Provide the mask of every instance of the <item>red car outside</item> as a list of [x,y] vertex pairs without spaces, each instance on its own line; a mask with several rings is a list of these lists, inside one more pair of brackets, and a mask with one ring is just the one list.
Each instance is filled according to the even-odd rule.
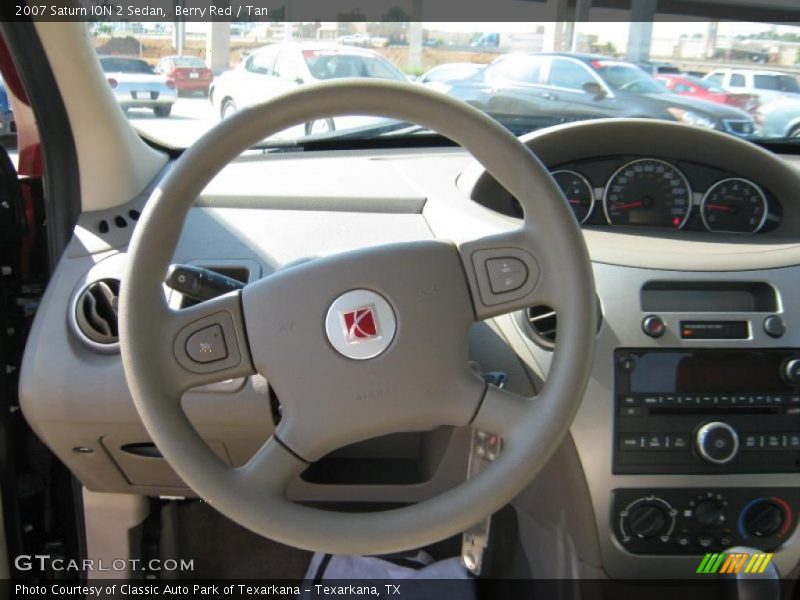
[[729,92],[713,82],[689,75],[677,74],[661,74],[656,76],[656,79],[665,84],[667,88],[677,94],[728,105],[744,110],[755,115],[759,105],[758,96],[754,94]]
[[213,77],[213,73],[200,58],[189,56],[166,56],[161,59],[156,68],[156,72],[164,75],[174,80],[178,92],[200,92],[207,97]]

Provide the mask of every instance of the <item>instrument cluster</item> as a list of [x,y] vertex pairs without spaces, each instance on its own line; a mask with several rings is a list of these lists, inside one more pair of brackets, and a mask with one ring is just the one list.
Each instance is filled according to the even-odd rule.
[[684,161],[645,157],[627,157],[614,159],[598,159],[560,166],[552,170],[551,174],[561,189],[578,222],[582,224],[693,230],[723,233],[754,234],[774,229],[780,221],[781,212],[780,205],[768,191],[758,183],[718,169]]

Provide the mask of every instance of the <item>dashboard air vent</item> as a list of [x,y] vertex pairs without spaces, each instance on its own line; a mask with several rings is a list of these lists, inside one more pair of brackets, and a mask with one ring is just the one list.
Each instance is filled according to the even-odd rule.
[[527,309],[527,315],[528,323],[535,341],[544,347],[550,349],[554,347],[556,339],[557,319],[556,313],[551,307],[544,305],[540,305]]
[[75,309],[76,324],[81,333],[90,341],[103,346],[109,346],[118,343],[118,306],[120,287],[120,280],[108,278],[90,283],[79,295]]

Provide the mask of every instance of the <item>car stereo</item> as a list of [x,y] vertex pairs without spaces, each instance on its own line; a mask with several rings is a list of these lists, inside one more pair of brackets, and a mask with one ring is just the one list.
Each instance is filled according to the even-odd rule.
[[615,443],[613,471],[619,474],[683,474],[800,472],[800,349],[618,349],[615,353]]

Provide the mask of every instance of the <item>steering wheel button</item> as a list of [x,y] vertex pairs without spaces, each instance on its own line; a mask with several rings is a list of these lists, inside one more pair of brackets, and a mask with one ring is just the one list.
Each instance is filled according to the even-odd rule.
[[186,346],[186,352],[191,359],[199,363],[209,363],[218,361],[227,358],[228,354],[221,325],[211,325],[196,332],[187,339]]
[[526,265],[519,259],[511,257],[505,257],[503,258],[494,258],[486,260],[486,267],[492,292],[498,294],[513,291],[523,286],[527,280],[528,272]]

